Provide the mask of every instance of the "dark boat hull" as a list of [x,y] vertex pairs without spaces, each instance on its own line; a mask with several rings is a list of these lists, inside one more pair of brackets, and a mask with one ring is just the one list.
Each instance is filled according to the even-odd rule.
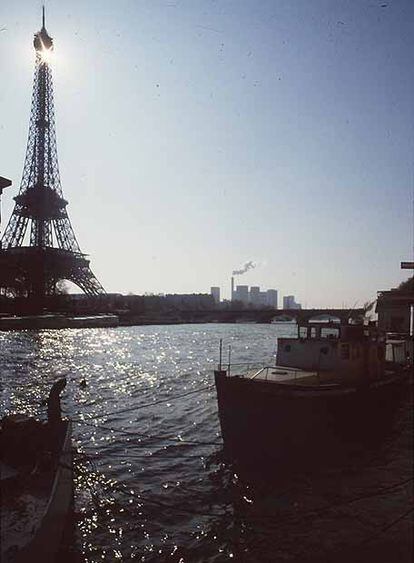
[[365,442],[380,439],[392,424],[393,415],[401,397],[408,378],[407,372],[402,371],[364,387],[348,386],[327,386],[318,388],[306,386],[279,384],[274,382],[253,380],[239,377],[229,377],[223,372],[216,371],[215,375],[220,421],[225,453],[228,458],[256,464],[261,461],[273,460],[281,462],[295,460],[307,463],[342,452],[350,451]]
[[[37,464],[33,470],[25,473],[16,473],[11,483],[2,482],[2,493],[8,493],[8,506],[23,507],[22,503],[31,501],[33,507],[38,503],[38,508],[33,508],[31,530],[27,525],[11,530],[12,536],[7,536],[7,531],[3,529],[5,542],[2,546],[2,560],[12,563],[30,563],[34,562],[51,563],[56,562],[73,504],[73,456],[71,440],[72,430],[72,424],[70,420],[61,422],[61,427],[54,430],[55,435],[51,436],[49,427],[39,424],[39,431],[48,444],[54,444],[55,453],[50,468],[37,469]],[[24,516],[25,520],[32,510],[28,509]],[[16,542],[9,546],[10,541]]]
[[56,561],[57,555],[60,548],[68,518],[68,514],[73,506],[73,497],[74,493],[73,484],[73,455],[71,439],[72,431],[72,425],[71,420],[65,421],[66,427],[58,464],[49,500],[40,525],[32,540],[19,554],[18,562],[23,563],[37,561],[42,561],[42,563],[51,563]]

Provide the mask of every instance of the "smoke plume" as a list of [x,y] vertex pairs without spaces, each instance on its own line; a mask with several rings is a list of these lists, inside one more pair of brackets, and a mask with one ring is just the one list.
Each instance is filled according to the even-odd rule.
[[233,276],[241,275],[252,269],[253,269],[257,266],[256,265],[253,261],[248,261],[243,265],[241,269],[237,270],[234,270],[232,273]]

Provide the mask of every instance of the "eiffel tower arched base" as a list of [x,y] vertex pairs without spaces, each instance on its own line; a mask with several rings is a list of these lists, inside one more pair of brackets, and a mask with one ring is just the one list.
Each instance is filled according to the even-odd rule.
[[0,250],[0,288],[6,293],[38,299],[55,295],[57,291],[57,282],[64,280],[70,281],[80,288],[85,294],[92,296],[106,293],[89,266],[89,262],[85,255],[50,247],[43,248],[29,247],[18,247]]

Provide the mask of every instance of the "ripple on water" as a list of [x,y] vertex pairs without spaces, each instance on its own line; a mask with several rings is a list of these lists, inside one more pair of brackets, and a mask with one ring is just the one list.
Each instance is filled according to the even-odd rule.
[[[409,479],[412,470],[408,404],[402,408],[399,433],[379,452],[374,452],[347,468],[322,470],[314,474],[273,475],[273,479],[235,474],[221,459],[221,442],[212,372],[218,356],[218,340],[224,338],[224,347],[232,345],[232,361],[270,361],[275,352],[276,337],[292,330],[292,325],[177,325],[179,326],[0,333],[0,362],[1,404],[3,413],[21,411],[41,417],[45,415],[43,402],[54,379],[67,376],[68,384],[63,401],[63,412],[75,419],[74,438],[77,447],[76,508],[78,515],[78,546],[86,561],[108,561],[136,559],[143,561],[172,561],[275,560],[304,560],[310,553],[323,554],[327,549],[340,550],[356,545],[403,511],[411,492],[409,482],[368,500],[345,501],[371,491]],[[405,519],[393,532],[398,540],[406,542]],[[87,386],[78,385],[84,379]]]

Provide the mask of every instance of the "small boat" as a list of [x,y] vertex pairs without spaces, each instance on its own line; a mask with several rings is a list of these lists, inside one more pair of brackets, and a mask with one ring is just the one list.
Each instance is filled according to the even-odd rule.
[[50,420],[42,422],[23,414],[15,414],[2,417],[0,429],[0,444],[1,456],[0,469],[1,517],[1,563],[23,563],[34,562],[51,563],[56,561],[73,503],[73,481],[71,436],[72,425],[70,420]]
[[[250,365],[230,364],[223,366],[221,360],[215,375],[219,415],[225,454],[232,459],[255,462],[259,459],[284,461],[290,459],[309,460],[317,456],[329,455],[344,446],[360,444],[364,439],[385,432],[392,422],[392,417],[404,386],[410,376],[411,369],[407,361],[393,362],[386,360],[386,346],[393,345],[375,327],[361,324],[322,322],[304,322],[299,325],[297,338],[279,338],[275,365]],[[399,357],[405,357],[399,349]]]

